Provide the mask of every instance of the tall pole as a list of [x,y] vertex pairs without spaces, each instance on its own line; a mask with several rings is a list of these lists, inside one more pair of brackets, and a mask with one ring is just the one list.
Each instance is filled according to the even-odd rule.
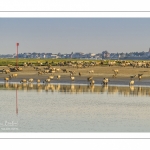
[[19,43],[16,43],[17,48],[16,57],[16,67],[18,67],[18,49]]

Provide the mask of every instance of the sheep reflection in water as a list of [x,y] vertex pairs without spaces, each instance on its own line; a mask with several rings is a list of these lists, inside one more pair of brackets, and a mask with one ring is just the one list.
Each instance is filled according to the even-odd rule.
[[55,91],[67,93],[67,92],[74,93],[85,93],[83,92],[97,93],[101,94],[105,92],[107,92],[107,94],[113,94],[117,93],[120,95],[128,96],[129,95],[141,96],[145,95],[150,96],[150,87],[137,87],[132,85],[128,87],[127,85],[126,87],[120,86],[116,86],[100,85],[102,86],[94,85],[89,85],[91,84],[85,85],[80,85],[72,84],[68,85],[54,84],[48,83],[44,84],[40,83],[33,84],[35,83],[11,83],[8,82],[1,84],[0,87],[7,89],[12,89],[25,90],[27,91],[36,89],[38,91],[36,92],[44,91],[51,92],[55,92]]

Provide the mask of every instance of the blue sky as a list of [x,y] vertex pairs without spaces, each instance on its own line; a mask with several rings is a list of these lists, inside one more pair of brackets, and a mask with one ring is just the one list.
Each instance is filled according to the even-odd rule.
[[96,53],[100,53],[105,50],[112,52],[131,52],[135,51],[139,52],[144,51],[148,51],[150,47],[150,18],[0,18],[0,54],[12,54],[16,52],[16,42],[19,42],[19,53],[30,52],[46,52],[59,53],[57,52],[66,53],[77,52],[90,53],[88,52]]

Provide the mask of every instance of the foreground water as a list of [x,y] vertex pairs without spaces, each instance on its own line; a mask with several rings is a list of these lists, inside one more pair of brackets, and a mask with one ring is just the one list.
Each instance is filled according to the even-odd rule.
[[51,84],[47,85],[27,84],[0,84],[0,132],[150,132],[150,87],[146,87],[112,86],[98,86],[76,85],[67,85]]

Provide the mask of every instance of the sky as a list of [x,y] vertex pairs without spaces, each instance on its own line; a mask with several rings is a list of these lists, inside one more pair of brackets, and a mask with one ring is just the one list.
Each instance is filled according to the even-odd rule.
[[150,18],[0,18],[0,54],[12,54],[16,53],[16,43],[19,42],[19,53],[31,52],[44,53],[54,53],[52,54],[63,53],[79,52],[88,53],[100,53],[106,50],[111,53],[114,52],[137,52],[148,51],[150,47]]

